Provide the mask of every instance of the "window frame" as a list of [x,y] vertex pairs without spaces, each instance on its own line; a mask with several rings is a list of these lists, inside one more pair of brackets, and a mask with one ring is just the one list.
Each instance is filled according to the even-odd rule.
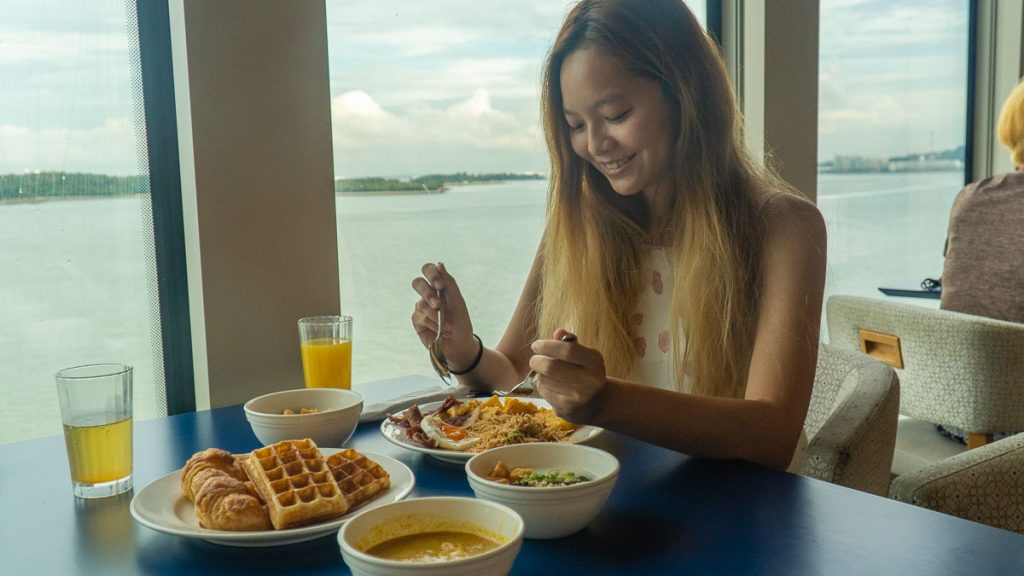
[[[196,384],[191,325],[182,200],[181,172],[171,48],[168,0],[154,2],[136,0],[143,81],[158,280],[164,369],[168,414],[196,410]],[[993,159],[994,121],[981,117],[992,113],[992,101],[999,87],[1010,75],[1020,78],[1021,40],[1000,36],[984,10],[991,10],[976,0],[970,0],[969,21],[967,120],[965,126],[966,150],[965,183],[993,173],[997,162]],[[755,27],[763,37],[765,23],[763,19],[737,18],[737,12],[743,13],[736,0],[707,0],[707,29],[727,56],[739,97],[764,91],[764,86],[750,86],[751,76],[742,69],[744,37]],[[772,143],[777,150],[786,142]],[[999,58],[993,54],[998,41]],[[817,77],[818,71],[802,70]],[[1022,23],[1015,22],[1018,33]]]
[[181,184],[181,172],[178,144],[177,120],[171,52],[169,10],[168,1],[136,0],[146,137],[152,210],[165,390],[168,415],[196,411],[196,401],[186,263]]

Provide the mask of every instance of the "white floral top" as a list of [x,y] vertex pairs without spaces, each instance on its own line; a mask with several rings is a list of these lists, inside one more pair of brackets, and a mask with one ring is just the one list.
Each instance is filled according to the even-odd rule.
[[[634,352],[636,356],[633,372],[635,379],[642,383],[670,390],[678,390],[675,380],[671,325],[670,320],[674,284],[672,267],[664,248],[656,248],[651,253],[646,272],[648,279],[637,308],[632,317],[634,332]],[[682,391],[690,392],[691,384],[688,377],[684,381]]]
[[[641,383],[665,389],[679,391],[676,385],[670,321],[674,280],[672,264],[664,248],[654,248],[649,256],[646,274],[649,279],[644,289],[639,303],[632,317],[634,332],[634,352],[636,356],[633,371],[634,378]],[[797,473],[802,469],[806,456],[807,440],[806,433],[802,432],[788,471]],[[687,367],[681,392],[692,391],[691,370]]]

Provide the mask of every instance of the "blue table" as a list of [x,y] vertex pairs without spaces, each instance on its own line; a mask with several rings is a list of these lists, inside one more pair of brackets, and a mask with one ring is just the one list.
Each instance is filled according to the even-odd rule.
[[[606,432],[595,444],[618,455],[622,466],[619,482],[601,515],[585,531],[558,541],[525,541],[512,574],[606,574],[839,575],[850,574],[941,575],[945,574],[1000,575],[1024,574],[1024,536],[959,519],[817,481],[745,463],[702,461]],[[0,495],[0,573],[13,575],[60,574],[347,574],[334,535],[295,545],[266,548],[233,548],[158,533],[134,522],[128,510],[131,495],[83,502],[72,497],[62,437],[50,438],[0,445]],[[135,484],[138,488],[180,467],[193,452],[212,446],[243,453],[258,446],[239,406],[135,423]],[[417,475],[414,496],[472,495],[462,469],[395,447],[380,437],[376,424],[361,425],[351,443],[359,449],[387,454],[407,463]]]

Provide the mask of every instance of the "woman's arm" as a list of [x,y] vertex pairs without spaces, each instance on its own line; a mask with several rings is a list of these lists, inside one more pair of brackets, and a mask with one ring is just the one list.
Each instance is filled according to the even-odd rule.
[[[432,342],[436,333],[436,310],[442,303],[435,297],[435,290],[440,289],[445,293],[446,319],[442,347],[451,369],[462,372],[471,366],[482,345],[472,336],[472,325],[458,284],[443,265],[426,264],[422,270],[422,276],[414,280],[413,287],[421,296],[413,315],[413,323],[425,347]],[[540,258],[538,254],[530,270],[519,301],[503,337],[494,350],[484,347],[479,363],[468,373],[457,377],[460,383],[482,391],[510,388],[525,376],[531,354],[529,346],[536,338],[534,303],[539,292]]]
[[605,377],[603,362],[598,352],[581,345],[549,340],[536,342],[531,366],[541,372],[540,390],[561,415],[573,421],[601,426],[671,449],[701,457],[745,460],[783,469],[790,463],[806,416],[815,372],[826,261],[826,232],[822,216],[811,203],[793,196],[779,195],[767,203],[767,231],[763,263],[763,280],[757,330],[744,399],[735,399],[695,396]]

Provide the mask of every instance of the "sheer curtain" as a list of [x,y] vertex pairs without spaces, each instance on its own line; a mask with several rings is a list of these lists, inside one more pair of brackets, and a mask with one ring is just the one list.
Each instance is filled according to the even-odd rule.
[[0,78],[0,198],[0,388],[6,401],[0,405],[0,443],[61,433],[61,424],[53,374],[61,368],[97,362],[119,362],[134,366],[135,419],[166,415],[155,263],[134,2],[97,0],[69,3],[58,0],[13,0],[6,2],[0,26]]

